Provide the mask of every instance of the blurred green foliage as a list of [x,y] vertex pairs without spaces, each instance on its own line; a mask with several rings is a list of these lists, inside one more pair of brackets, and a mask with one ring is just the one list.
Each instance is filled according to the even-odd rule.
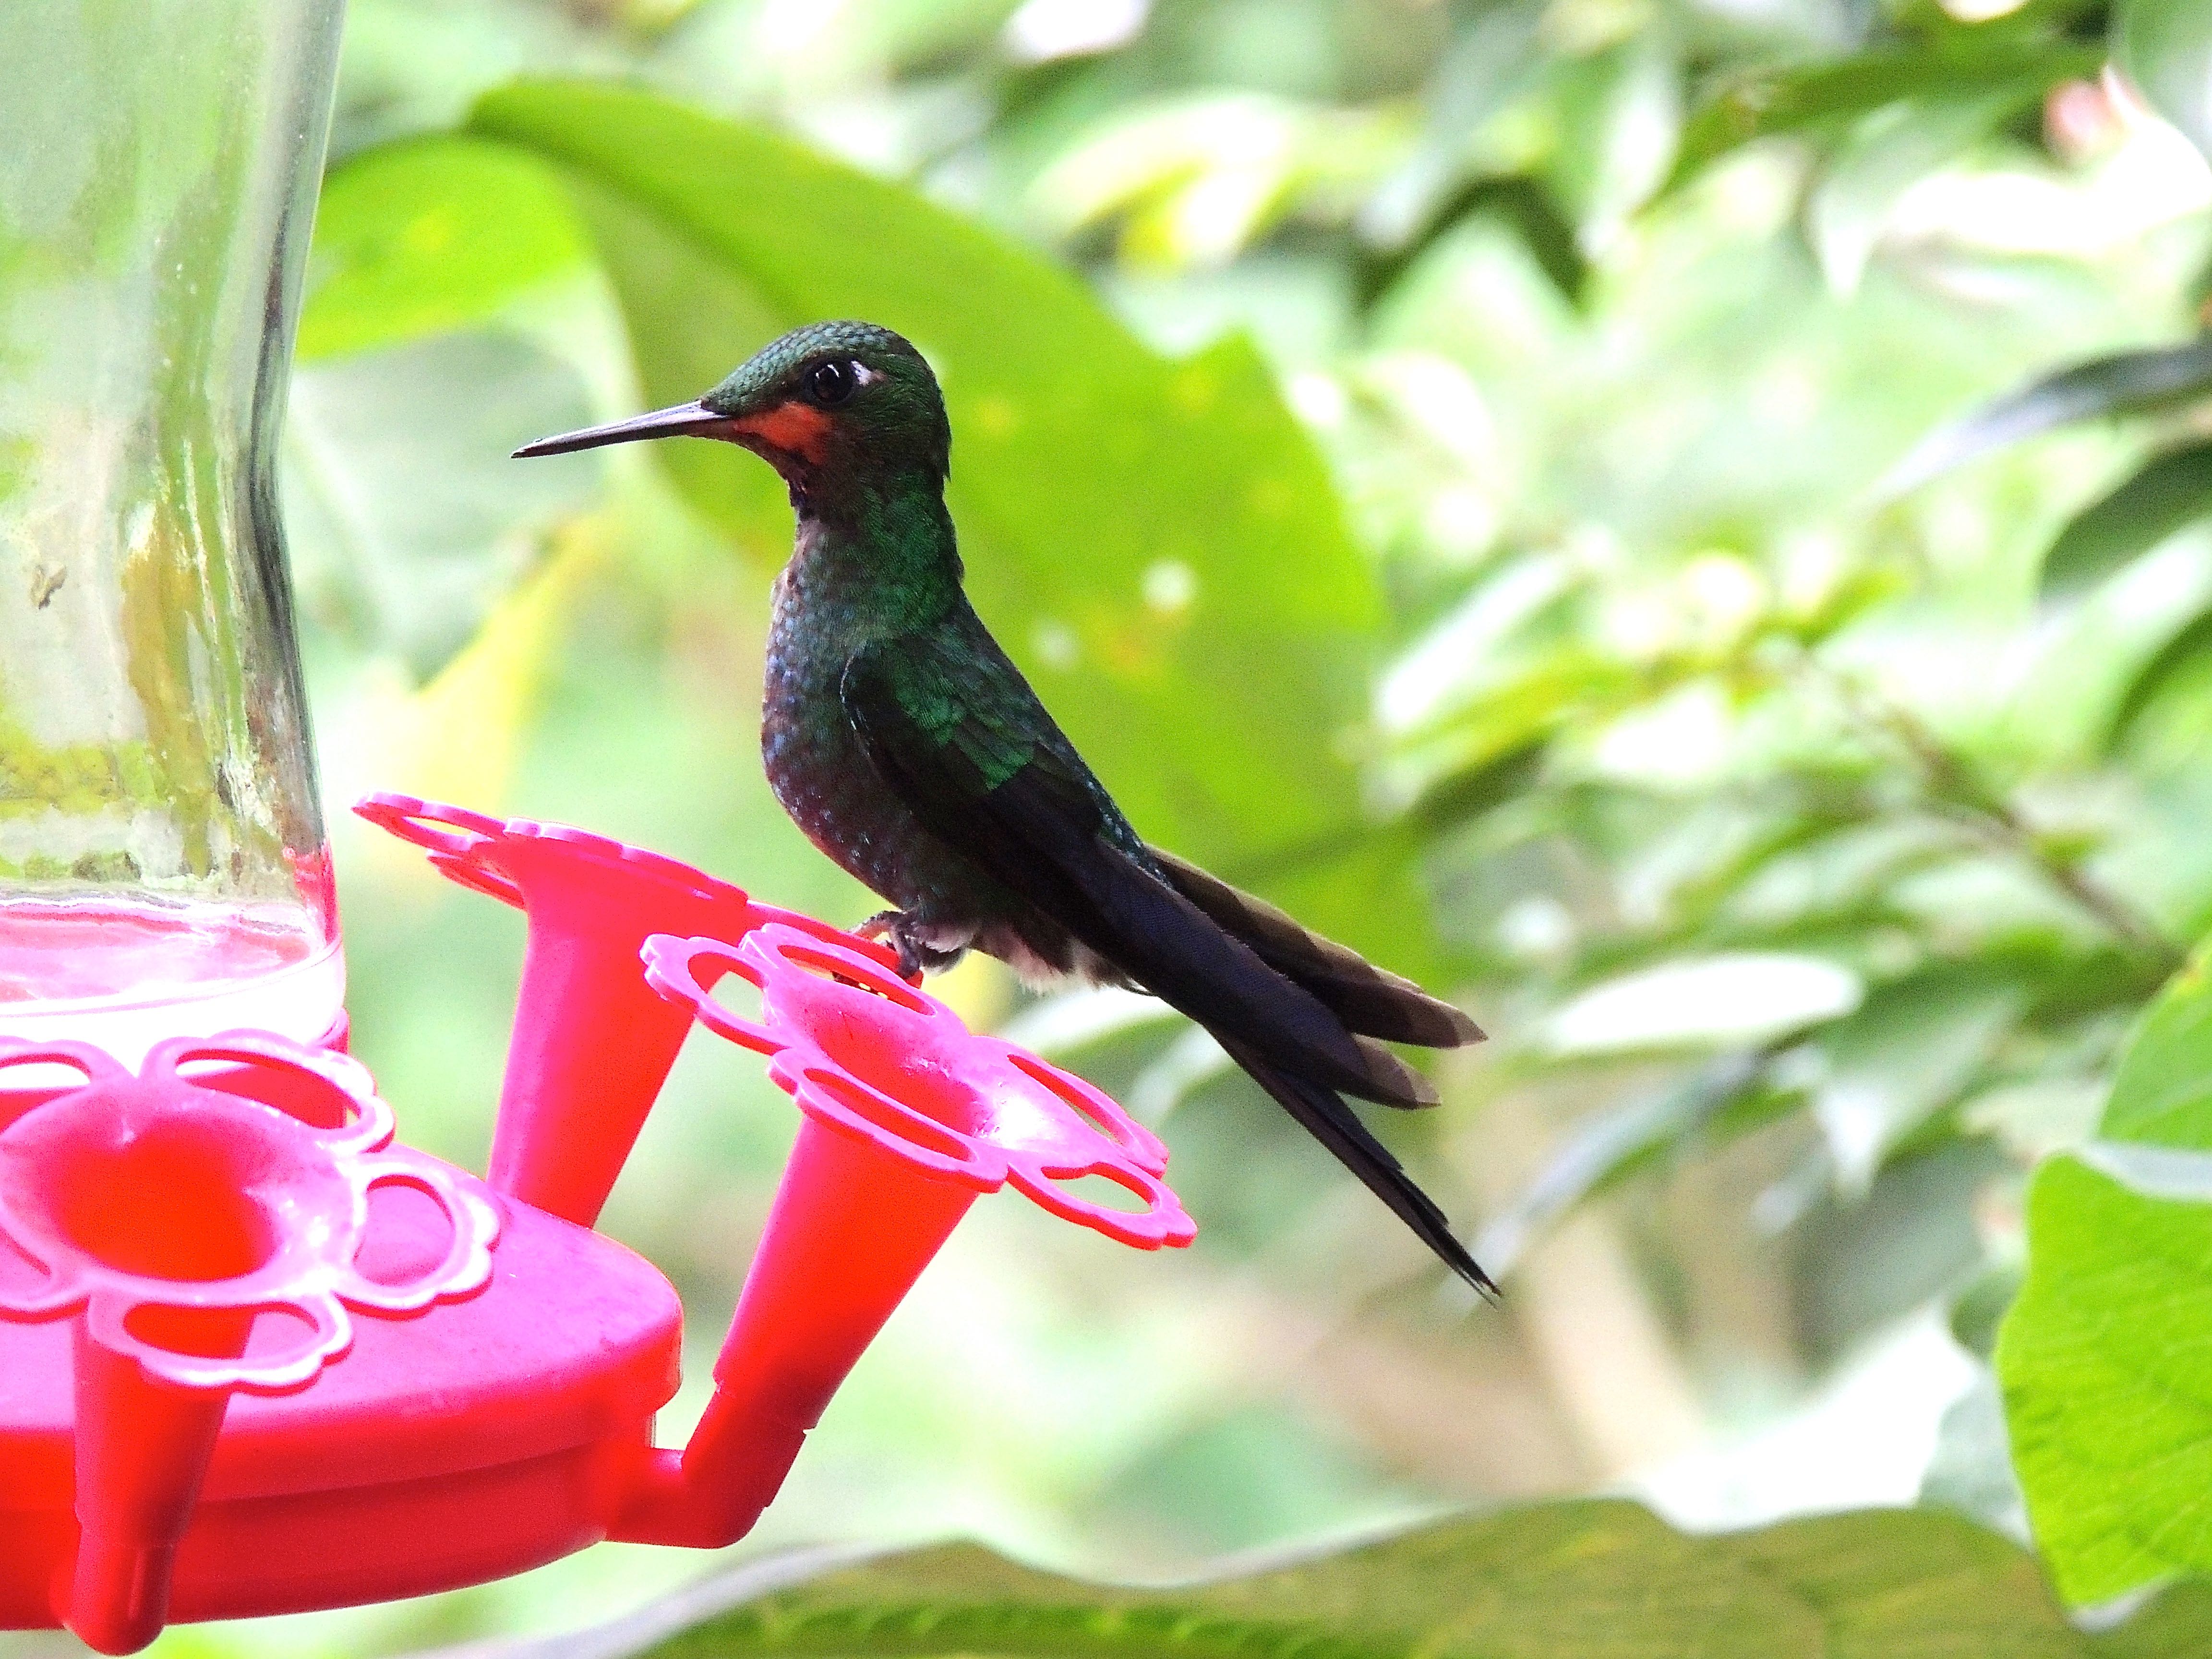
[[1319,1562],[1159,1590],[1110,1589],[1037,1572],[969,1546],[944,1547],[854,1564],[833,1560],[794,1586],[794,1560],[765,1562],[716,1586],[718,1601],[743,1601],[672,1636],[649,1615],[595,1638],[609,1657],[808,1653],[920,1656],[1250,1656],[1252,1659],[1348,1659],[1408,1650],[1451,1659],[1604,1654],[1623,1659],[1788,1659],[1947,1651],[2047,1659],[2114,1654],[2182,1653],[2205,1638],[2207,1606],[2194,1594],[2172,1596],[2123,1630],[2089,1636],[2068,1625],[2026,1552],[1951,1515],[1832,1516],[1723,1538],[1684,1538],[1632,1504],[1587,1499],[1427,1528]]
[[[703,862],[775,900],[848,920],[873,907],[786,824],[758,779],[755,720],[767,580],[787,547],[787,508],[767,470],[707,444],[507,465],[515,441],[696,392],[789,324],[855,313],[905,329],[939,363],[956,422],[953,498],[979,607],[1147,833],[1465,997],[1494,1041],[1448,1073],[1440,1111],[1382,1127],[1506,1279],[1507,1313],[1468,1316],[1392,1224],[1185,1030],[1126,997],[1027,999],[981,963],[943,983],[967,1012],[1086,1070],[1162,1127],[1202,1237],[1185,1258],[1133,1262],[1007,1206],[982,1206],[825,1420],[759,1541],[975,1533],[1019,1554],[1097,1571],[1175,1572],[1219,1553],[1611,1480],[1701,1524],[1913,1497],[2021,1527],[1987,1345],[2029,1259],[2027,1297],[1998,1346],[2028,1505],[2068,1598],[2101,1599],[2210,1564],[2194,1543],[2130,1553],[2109,1543],[2184,1525],[2212,1425],[2182,1395],[2205,1287],[2200,1194],[2139,1191],[2088,1146],[2129,1030],[2212,920],[2211,356],[2194,334],[2211,248],[2205,0],[1158,0],[355,2],[295,377],[286,483],[326,778],[579,822]],[[512,921],[359,837],[342,848],[356,1036],[416,1140],[464,1161],[482,1155],[515,969]],[[608,1218],[684,1291],[702,1375],[790,1133],[786,1107],[738,1059],[688,1053]],[[1976,1651],[2193,1651],[2185,1590],[2094,1642],[2017,1589],[2023,1558],[1927,1516],[1695,1545],[1618,1510],[1556,1508],[1502,1526],[1614,1530],[1622,1575],[1800,1546],[1904,1562],[1936,1534],[1977,1557],[1929,1605],[2027,1625]],[[507,1585],[401,1609],[164,1638],[169,1651],[376,1651],[500,1628],[574,1626],[696,1571],[680,1557],[605,1549]],[[2170,1094],[2212,1071],[2166,1003],[2124,1063]],[[1540,1621],[1581,1593],[1537,1589],[1512,1651],[1588,1651]],[[2125,1080],[2102,1133],[2202,1150],[2165,1132]],[[1713,1652],[1651,1604],[1650,1651]],[[2154,1449],[2182,1474],[2130,1480]]]

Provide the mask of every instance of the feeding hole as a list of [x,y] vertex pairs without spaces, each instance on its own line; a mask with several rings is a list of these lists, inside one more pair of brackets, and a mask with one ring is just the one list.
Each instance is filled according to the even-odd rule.
[[269,1216],[240,1189],[246,1175],[236,1155],[207,1130],[186,1121],[152,1124],[123,1146],[79,1143],[64,1152],[52,1185],[53,1218],[62,1233],[81,1250],[125,1273],[176,1281],[217,1281],[252,1273],[272,1257],[277,1241]]
[[460,886],[514,908],[524,908],[525,899],[520,885],[501,872],[477,864],[465,856],[433,854],[429,860],[434,867]]
[[1152,1196],[1113,1176],[1097,1170],[1073,1176],[1048,1176],[1062,1194],[1076,1202],[1097,1209],[1131,1215],[1146,1214],[1152,1207]]
[[760,988],[733,967],[726,958],[694,958],[694,973],[713,972],[715,976],[707,983],[708,996],[716,1006],[736,1018],[757,1025],[764,1024]]
[[[27,1070],[43,1083],[49,1067],[58,1073],[74,1073],[74,1079],[62,1086],[75,1087],[92,1080],[92,1067],[89,1062],[72,1055],[40,1053],[34,1050],[23,1055],[0,1060],[0,1075],[19,1069]],[[11,1077],[7,1079],[6,1086],[12,1088],[24,1085],[21,1081]]]
[[1068,1107],[1084,1123],[1118,1146],[1127,1144],[1125,1130],[1081,1091],[1070,1087],[1050,1066],[1025,1054],[1012,1052],[1007,1056],[1017,1068]]
[[145,1303],[131,1310],[124,1319],[125,1329],[140,1341],[170,1352],[203,1358],[234,1358],[245,1353],[255,1320],[252,1309],[202,1309]]
[[45,1288],[51,1278],[46,1267],[17,1246],[3,1231],[0,1231],[0,1298],[24,1299]]
[[307,1317],[288,1307],[202,1309],[161,1304],[142,1304],[128,1311],[124,1321],[125,1331],[148,1346],[176,1354],[207,1359],[252,1358],[295,1353],[313,1338],[316,1328]]
[[416,1284],[441,1266],[453,1246],[454,1226],[444,1206],[427,1190],[410,1181],[388,1180],[372,1183],[368,1194],[366,1227],[353,1263],[357,1272],[373,1282],[394,1288]]
[[188,1051],[178,1057],[177,1075],[204,1088],[275,1108],[313,1128],[340,1130],[360,1121],[360,1103],[329,1079],[310,1066],[284,1057],[211,1048]]
[[912,988],[872,964],[865,973],[856,970],[849,959],[801,947],[785,945],[781,953],[787,961],[816,976],[875,995],[913,1013],[928,1014],[928,1005]]
[[422,848],[457,856],[467,854],[483,842],[497,836],[505,827],[496,820],[453,807],[441,808],[443,817],[381,807],[362,813],[396,836]]
[[852,1079],[837,1074],[816,1071],[805,1073],[808,1085],[836,1097],[850,1113],[896,1139],[909,1141],[948,1159],[965,1163],[970,1159],[970,1149],[966,1140],[928,1115],[901,1114],[871,1091],[855,1085]]
[[67,1055],[49,1055],[0,1060],[0,1128],[38,1104],[89,1084],[94,1074],[89,1063]]

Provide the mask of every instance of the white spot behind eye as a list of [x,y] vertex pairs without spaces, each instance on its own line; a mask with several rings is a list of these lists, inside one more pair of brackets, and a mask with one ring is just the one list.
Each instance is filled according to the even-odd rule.
[[856,386],[865,387],[880,378],[879,374],[858,361],[854,361],[850,366]]

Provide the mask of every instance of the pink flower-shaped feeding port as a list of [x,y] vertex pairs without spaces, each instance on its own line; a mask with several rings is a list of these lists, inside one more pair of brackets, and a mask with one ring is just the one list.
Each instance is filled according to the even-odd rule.
[[360,816],[427,852],[433,866],[458,884],[526,911],[529,939],[490,1161],[492,1187],[586,1227],[594,1222],[691,1025],[688,1013],[658,997],[643,983],[637,958],[644,939],[654,933],[714,934],[733,940],[766,922],[778,922],[891,961],[889,952],[806,917],[754,901],[744,890],[673,859],[564,824],[499,817],[387,791],[366,796],[354,808]]
[[[236,1032],[210,1039],[174,1038],[155,1048],[137,1076],[89,1045],[0,1039],[0,1076],[34,1080],[59,1066],[82,1078],[0,1124],[0,1319],[75,1319],[76,1514],[82,1528],[68,1621],[89,1644],[125,1652],[149,1640],[165,1618],[168,1571],[233,1391],[277,1395],[303,1389],[351,1344],[353,1310],[404,1316],[486,1285],[498,1218],[488,1198],[429,1158],[392,1146],[393,1117],[356,1061],[264,1034]],[[375,1188],[410,1188],[441,1212],[447,1243],[441,1261],[397,1281],[371,1275],[358,1264]]]
[[[714,1372],[715,1390],[684,1452],[652,1452],[612,1535],[641,1541],[715,1545],[742,1536],[772,1496],[835,1390],[980,1193],[1011,1184],[1055,1214],[1141,1249],[1189,1244],[1196,1229],[1164,1181],[1165,1147],[1096,1088],[1000,1040],[971,1033],[951,1010],[908,984],[872,954],[771,921],[735,940],[654,935],[643,946],[647,982],[715,1033],[769,1057],[769,1073],[802,1109],[802,1124]],[[761,1018],[744,1018],[713,998],[713,987],[732,974],[759,988]],[[1084,1177],[1101,1177],[1135,1202],[1125,1208],[1068,1188]]]
[[[489,1204],[429,1159],[390,1147],[394,1117],[356,1061],[261,1034],[214,1039],[173,1039],[155,1048],[135,1078],[95,1048],[0,1039],[0,1075],[16,1066],[60,1064],[81,1072],[86,1082],[0,1128],[0,1242],[39,1271],[0,1280],[0,1317],[40,1320],[82,1311],[90,1340],[174,1388],[284,1393],[306,1386],[350,1340],[349,1307],[403,1315],[485,1284],[497,1219]],[[445,1259],[422,1276],[395,1285],[366,1276],[356,1265],[373,1188],[412,1187],[443,1211],[451,1238]],[[220,1354],[222,1314],[283,1313],[298,1328],[290,1340],[251,1353]],[[229,1068],[218,1089],[195,1083],[181,1068],[210,1063]],[[252,1096],[258,1085],[294,1109]]]
[[[714,939],[653,937],[645,946],[647,981],[718,1034],[770,1057],[769,1075],[813,1121],[867,1143],[926,1175],[981,1193],[1011,1184],[1055,1214],[1142,1249],[1188,1244],[1195,1226],[1163,1180],[1167,1149],[1103,1091],[1009,1042],[970,1032],[957,1014],[867,957],[774,922],[754,930],[735,946]],[[750,1021],[714,1000],[711,987],[731,973],[759,988],[763,1019]],[[1079,1195],[1062,1183],[1100,1176],[1142,1202],[1132,1211]]]

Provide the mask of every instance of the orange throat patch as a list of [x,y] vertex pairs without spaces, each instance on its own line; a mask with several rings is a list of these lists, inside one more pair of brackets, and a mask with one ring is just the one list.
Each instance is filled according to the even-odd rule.
[[757,437],[775,448],[799,457],[811,465],[823,461],[832,419],[826,411],[792,399],[763,413],[735,422],[739,430]]

